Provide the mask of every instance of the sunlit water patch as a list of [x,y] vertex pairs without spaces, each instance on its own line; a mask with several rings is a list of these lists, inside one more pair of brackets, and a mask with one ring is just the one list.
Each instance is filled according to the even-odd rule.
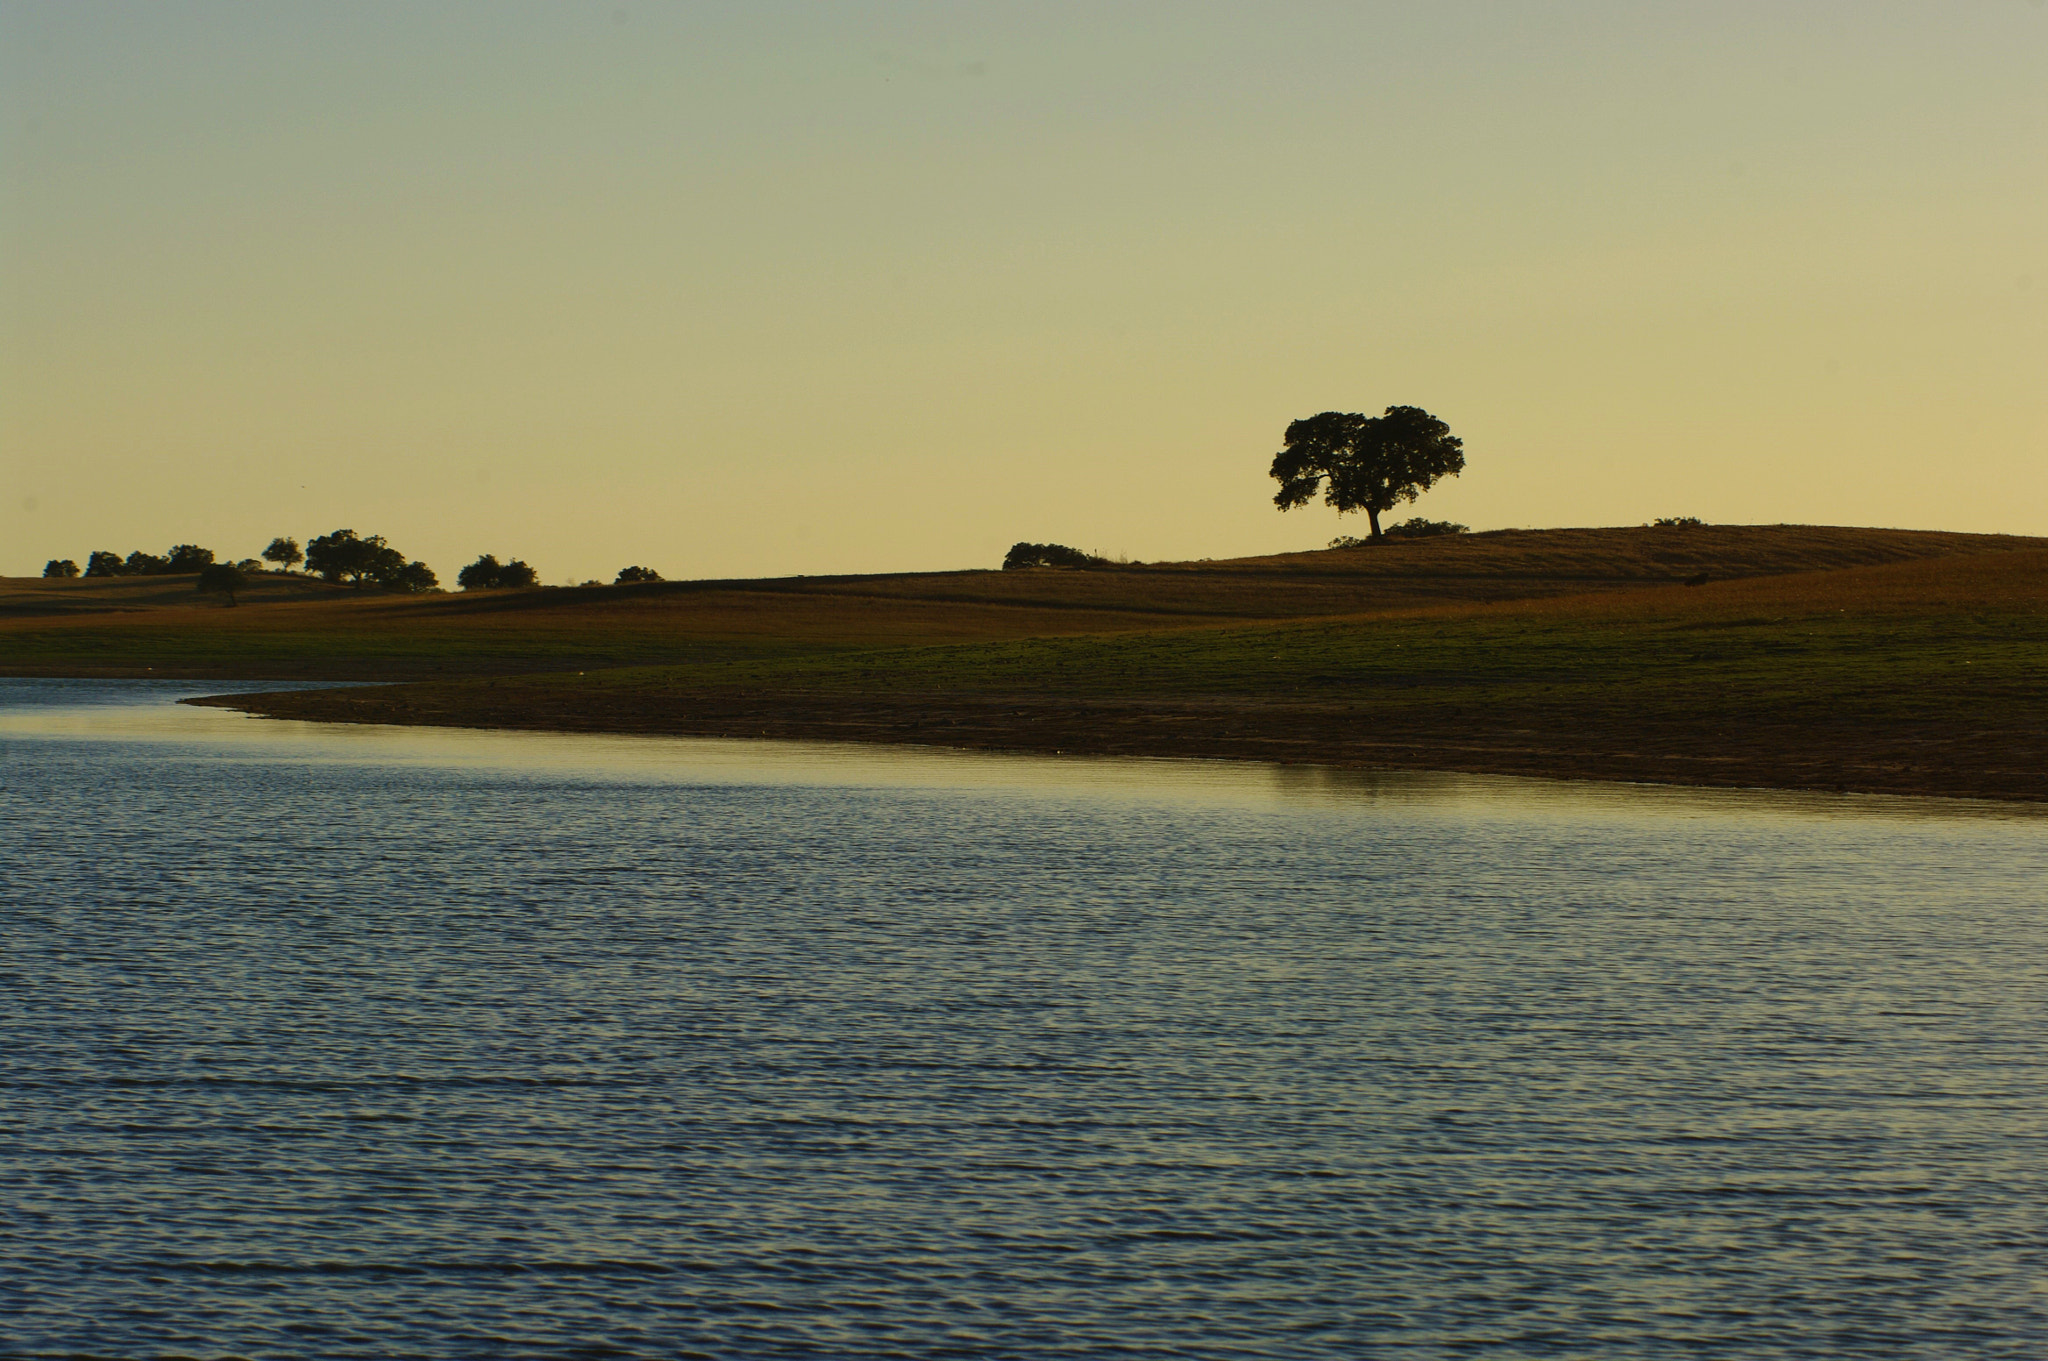
[[0,1334],[10,1354],[321,1356],[2036,1356],[2048,1341],[2048,1084],[2042,1061],[2048,822],[2024,810],[1903,800],[1757,796],[1160,761],[1070,761],[809,745],[446,732],[271,723],[169,702],[213,684],[0,681],[0,1090],[4,1090]]

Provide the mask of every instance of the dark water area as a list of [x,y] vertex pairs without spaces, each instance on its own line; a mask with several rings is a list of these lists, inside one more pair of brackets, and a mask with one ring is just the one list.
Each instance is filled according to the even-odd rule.
[[171,705],[191,685],[0,680],[0,1351],[11,1356],[471,1357],[2036,1357],[2048,1350],[2048,819],[2030,811],[1900,800],[1719,794],[1152,762],[1086,762],[761,744],[324,728]]

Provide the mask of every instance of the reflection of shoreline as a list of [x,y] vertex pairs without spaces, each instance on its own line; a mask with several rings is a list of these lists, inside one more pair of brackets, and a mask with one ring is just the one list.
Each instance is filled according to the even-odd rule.
[[1345,782],[1362,791],[1396,773],[1409,780],[1430,773],[1600,782],[1615,786],[1883,795],[2048,805],[2048,769],[1982,759],[1984,753],[1927,740],[1918,765],[1889,760],[1884,738],[1858,726],[1781,725],[1736,736],[1614,721],[1575,723],[1571,714],[1499,715],[1492,740],[1469,721],[1441,731],[1410,727],[1399,739],[1360,735],[1358,715],[1310,705],[1015,697],[609,691],[506,683],[492,686],[427,684],[213,696],[186,701],[270,717],[330,722],[547,732],[840,742],[1044,755],[1187,758],[1265,763],[1299,782]]

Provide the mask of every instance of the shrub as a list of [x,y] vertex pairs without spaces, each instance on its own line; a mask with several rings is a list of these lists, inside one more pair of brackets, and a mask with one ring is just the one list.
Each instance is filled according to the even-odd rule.
[[1651,524],[1655,527],[1704,527],[1705,523],[1701,518],[1690,516],[1656,518]]
[[1406,521],[1384,528],[1383,535],[1388,538],[1416,538],[1463,534],[1468,532],[1468,526],[1448,521],[1435,521],[1420,517],[1413,517]]
[[47,562],[42,574],[43,578],[65,579],[80,577],[80,568],[75,561],[69,559],[53,560]]
[[659,582],[663,580],[661,574],[656,570],[635,565],[622,568],[615,579],[615,584],[624,584],[646,582]]
[[1002,565],[1004,571],[1035,567],[1089,567],[1107,565],[1108,559],[1058,544],[1035,544],[1020,541],[1010,549]]

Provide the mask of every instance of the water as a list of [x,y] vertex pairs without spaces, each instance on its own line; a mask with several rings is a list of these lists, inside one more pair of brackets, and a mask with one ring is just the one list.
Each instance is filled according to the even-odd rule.
[[21,1356],[1409,1357],[2026,1357],[2048,1346],[2048,1088],[2043,1057],[2048,819],[2023,809],[1879,799],[1751,796],[1175,763],[1018,759],[818,746],[324,728],[170,705],[191,684],[0,681],[0,1351]]

